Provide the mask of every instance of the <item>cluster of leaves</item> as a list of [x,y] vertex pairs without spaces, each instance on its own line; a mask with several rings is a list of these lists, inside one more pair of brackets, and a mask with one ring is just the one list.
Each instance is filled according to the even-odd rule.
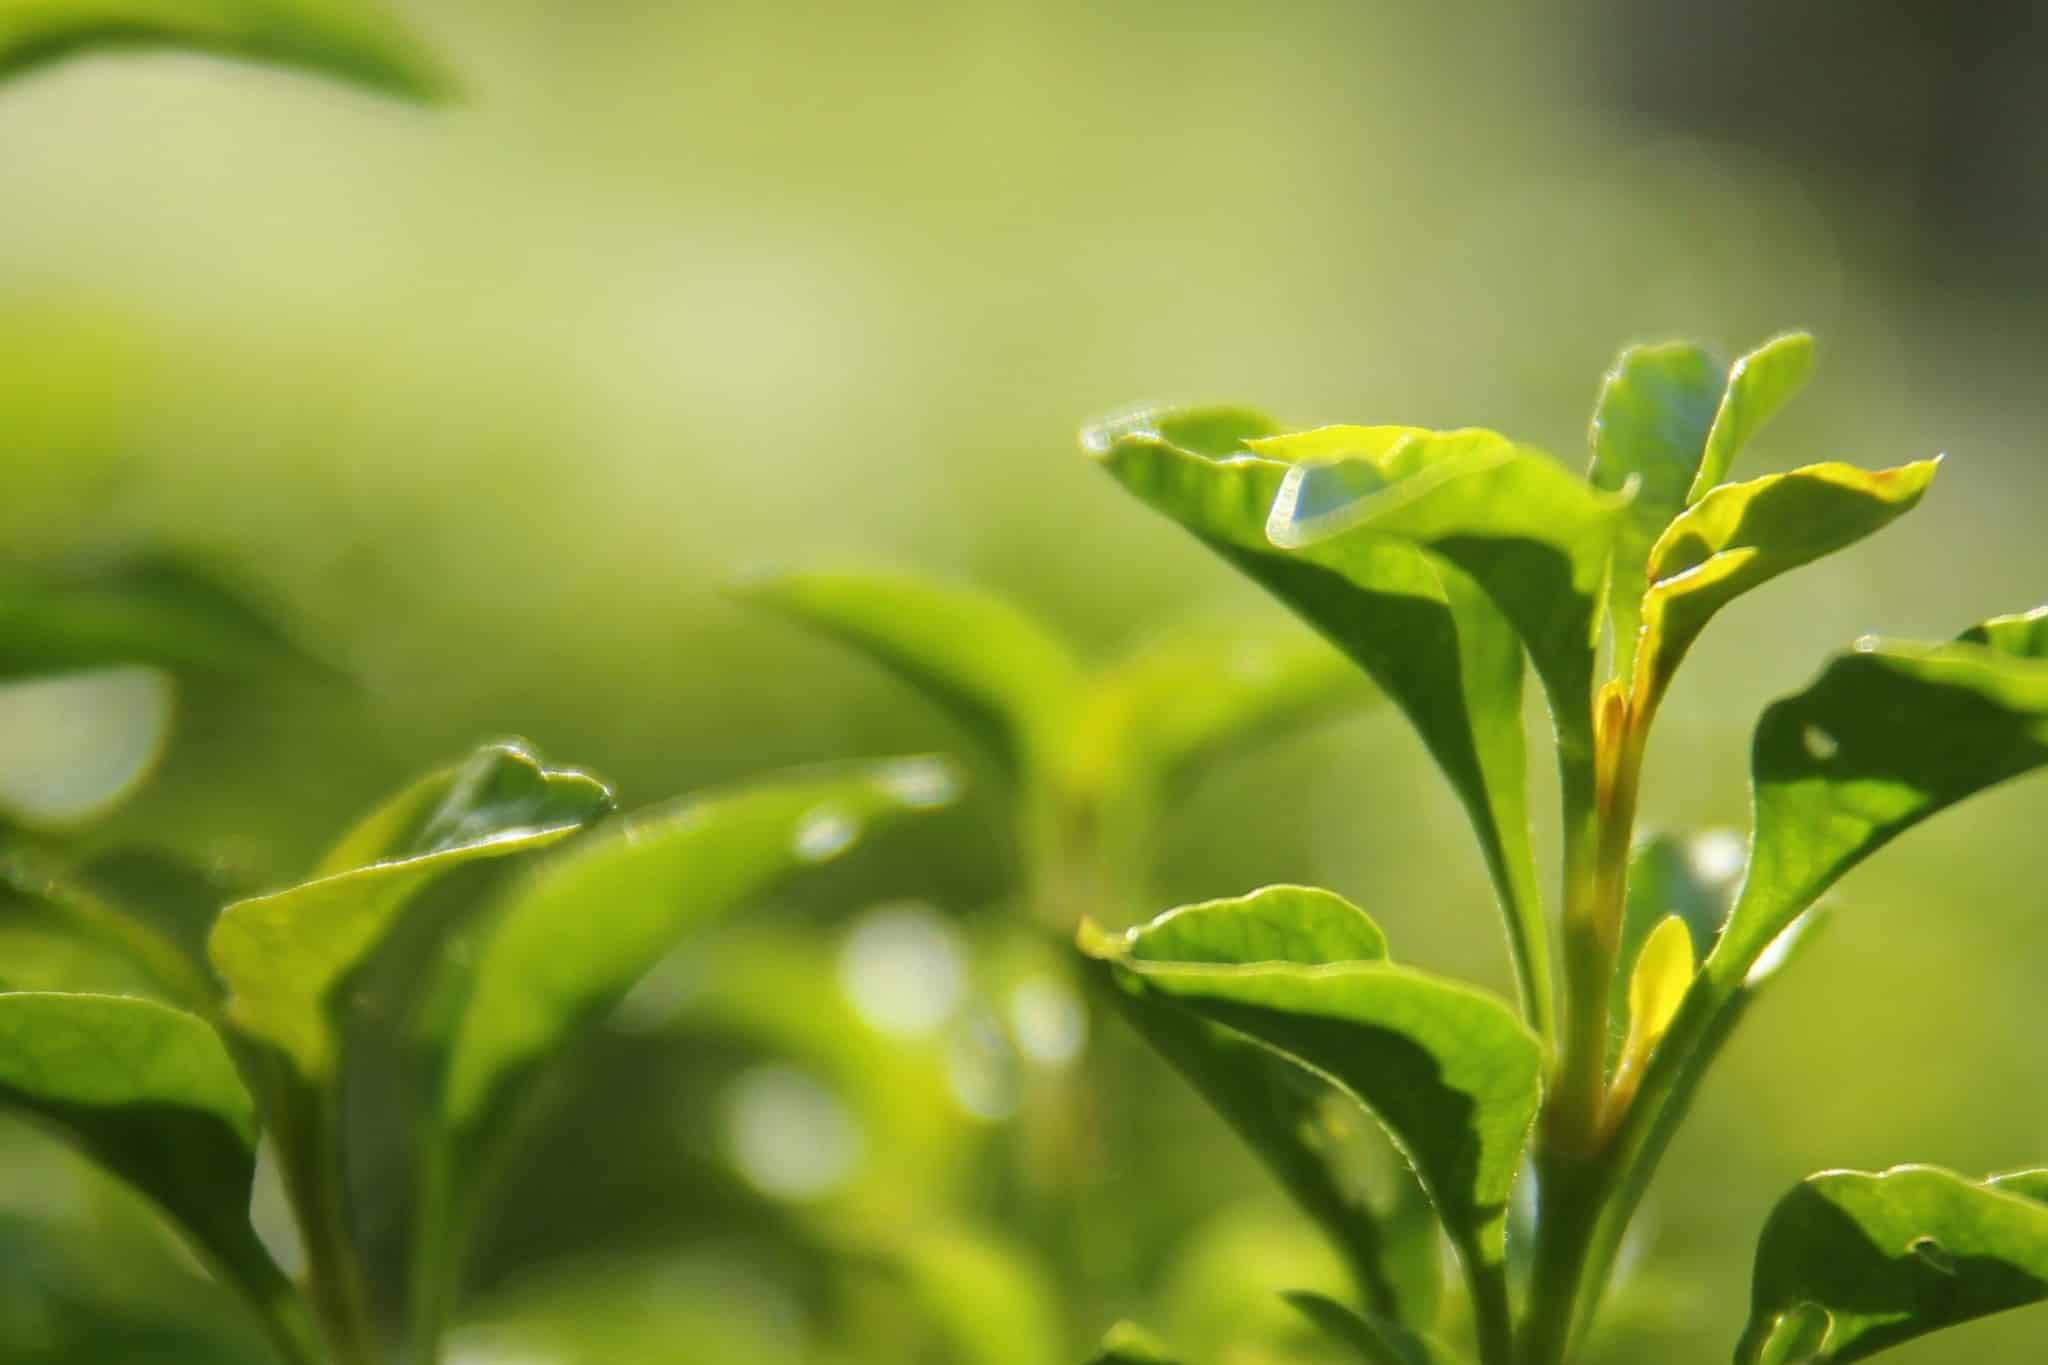
[[[1943,644],[1861,640],[1760,718],[1753,749],[1754,829],[1733,900],[1692,878],[1669,840],[1633,845],[1638,779],[1650,726],[1679,662],[1712,616],[1741,593],[1871,535],[1917,504],[1938,462],[1873,471],[1827,462],[1743,482],[1725,481],[1741,446],[1806,382],[1812,341],[1787,334],[1724,367],[1698,346],[1676,343],[1625,350],[1599,392],[1586,477],[1492,431],[1340,426],[1293,432],[1237,407],[1142,410],[1088,428],[1083,442],[1115,479],[1264,586],[1365,670],[1412,723],[1468,813],[1503,912],[1521,1007],[1392,961],[1366,914],[1331,893],[1289,886],[1174,910],[1121,934],[1083,926],[1079,943],[1133,1024],[1248,1141],[1343,1254],[1358,1282],[1355,1305],[1306,1300],[1302,1309],[1365,1359],[1388,1365],[1460,1359],[1435,1333],[1445,1319],[1433,1284],[1434,1238],[1413,1236],[1409,1209],[1426,1199],[1461,1266],[1472,1347],[1484,1365],[1549,1365],[1568,1359],[1590,1324],[1623,1231],[1702,1074],[1751,998],[1804,938],[1823,892],[1894,835],[1975,792],[2048,763],[2048,609],[1988,621]],[[2036,1173],[1980,1181],[1912,1167],[1876,1175],[1823,1173],[1787,1196],[1764,1230],[1741,1361],[1847,1361],[1945,1324],[2048,1295]],[[1554,932],[1537,887],[1526,801],[1522,692],[1525,655],[1550,703],[1562,800],[1564,885]],[[1411,1162],[1416,1197],[1373,1209],[1345,1191],[1313,1118],[1335,1096],[1371,1111]],[[1510,1230],[1511,1188],[1525,1165],[1536,1190],[1531,1224]],[[1126,1334],[1104,1359],[1164,1359]]]

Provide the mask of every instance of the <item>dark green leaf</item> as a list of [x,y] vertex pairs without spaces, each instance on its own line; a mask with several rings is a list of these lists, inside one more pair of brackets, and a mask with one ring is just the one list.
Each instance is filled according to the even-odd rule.
[[1377,536],[1346,536],[1293,551],[1280,550],[1267,538],[1267,522],[1292,466],[1254,453],[1245,442],[1276,434],[1278,427],[1258,414],[1228,408],[1142,410],[1088,428],[1083,443],[1128,490],[1186,529],[1289,606],[1360,665],[1406,713],[1469,813],[1508,919],[1519,978],[1533,1018],[1550,1018],[1546,937],[1529,841],[1521,693],[1522,653],[1511,627],[1485,592],[1463,572],[1401,540]]
[[1376,1315],[1359,1312],[1322,1295],[1306,1291],[1291,1291],[1282,1296],[1330,1339],[1342,1345],[1370,1365],[1459,1365],[1459,1357],[1440,1343]]
[[52,0],[9,0],[0,6],[0,79],[51,60],[83,52],[140,47],[177,47],[308,69],[415,99],[439,99],[449,94],[449,79],[425,48],[372,0]]
[[1809,1177],[1778,1203],[1761,1233],[1753,1284],[1751,1316],[1736,1357],[1739,1362],[1804,1362],[1831,1365],[1860,1360],[1925,1333],[2048,1298],[2048,1172],[2023,1172],[1979,1183],[1934,1167],[1906,1166],[1875,1174],[1837,1170]]
[[[610,793],[582,771],[545,769],[530,751],[513,742],[486,746],[455,774],[438,802],[418,806],[421,823],[395,838],[380,861],[323,876],[279,892],[235,902],[223,911],[209,939],[209,956],[227,990],[225,1017],[239,1035],[285,1055],[301,1079],[317,1088],[332,1081],[338,1044],[336,991],[387,935],[408,904],[433,881],[466,862],[536,850],[567,836],[610,809]],[[373,852],[368,836],[343,840],[344,849]],[[370,817],[365,828],[386,831],[385,806]],[[395,800],[404,807],[417,786]]]
[[1059,752],[1081,689],[1080,669],[1065,646],[1034,621],[1002,599],[968,588],[885,573],[844,571],[791,574],[760,579],[737,590],[740,596],[867,652],[948,709],[1014,773],[1033,770]]
[[1320,1074],[1229,1029],[1207,1022],[1146,988],[1143,977],[1115,970],[1118,961],[1220,963],[1270,961],[1314,963],[1384,959],[1385,939],[1367,915],[1334,894],[1310,888],[1270,887],[1246,897],[1185,907],[1113,939],[1084,929],[1084,943],[1105,993],[1137,1031],[1195,1087],[1263,1161],[1344,1258],[1360,1291],[1380,1314],[1416,1324],[1432,1320],[1439,1299],[1440,1279],[1436,1226],[1404,1161],[1394,1174],[1395,1196],[1384,1209],[1373,1205],[1348,1161],[1354,1145],[1346,1141],[1356,1106]]
[[2040,613],[1984,623],[1957,642],[1936,645],[1887,643],[1869,638],[1834,658],[1808,689],[1770,705],[1759,722],[1753,747],[1754,829],[1749,873],[1708,969],[1721,990],[1738,981],[1765,946],[1843,874],[1900,832],[1980,790],[2048,764],[2048,655]]
[[[1150,930],[1141,927],[1119,941],[1098,935],[1084,945],[1095,955],[1108,957],[1127,986],[1177,1002],[1199,1017],[1273,1048],[1342,1087],[1374,1112],[1410,1158],[1480,1293],[1499,1295],[1507,1201],[1539,1099],[1542,1048],[1503,1004],[1482,992],[1384,961],[1156,961],[1137,955]],[[1185,927],[1166,917],[1166,933],[1199,939],[1199,948],[1220,959],[1237,943],[1263,954],[1280,942],[1268,929],[1221,932],[1229,913],[1214,904]],[[1305,902],[1294,888],[1277,893],[1329,926],[1305,939],[1315,949],[1342,942],[1351,922],[1331,898]],[[1481,1305],[1483,1313],[1506,1308],[1503,1300]]]
[[158,1003],[128,997],[51,993],[0,994],[0,1104],[23,1110],[55,1129],[103,1167],[152,1200],[181,1227],[199,1251],[261,1301],[281,1288],[281,1278],[250,1228],[247,1213],[255,1160],[256,1111],[217,1035],[201,1019]]
[[1743,483],[1718,486],[1670,523],[1650,554],[1649,585],[1642,602],[1640,671],[1647,674],[1647,690],[1637,689],[1654,706],[1685,653],[1713,614],[1734,598],[1787,571],[1833,553],[1877,531],[1916,506],[1939,466],[1936,459],[1876,472],[1837,463],[1815,465]]

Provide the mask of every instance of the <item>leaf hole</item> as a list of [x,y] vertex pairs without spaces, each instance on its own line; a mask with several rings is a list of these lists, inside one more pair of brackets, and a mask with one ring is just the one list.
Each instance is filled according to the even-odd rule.
[[1816,725],[1808,723],[1804,728],[1802,735],[1803,746],[1810,757],[1819,762],[1825,762],[1836,756],[1840,747],[1839,741],[1827,731]]
[[1923,1236],[1913,1241],[1908,1248],[1914,1256],[1932,1269],[1946,1276],[1952,1277],[1957,1273],[1953,1257],[1943,1249],[1935,1237]]

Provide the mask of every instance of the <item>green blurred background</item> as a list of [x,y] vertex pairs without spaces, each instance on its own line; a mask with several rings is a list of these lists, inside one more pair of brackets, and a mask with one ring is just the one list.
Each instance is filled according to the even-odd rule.
[[[1072,438],[1081,419],[1144,397],[1245,398],[1291,419],[1495,426],[1578,464],[1597,378],[1622,343],[1681,334],[1736,348],[1792,326],[1819,334],[1821,371],[1749,465],[1951,457],[1922,510],[1878,540],[1727,613],[1678,684],[1652,752],[1645,816],[1667,828],[1744,825],[1747,732],[1756,711],[1861,632],[1933,637],[2048,597],[2043,139],[2048,27],[2030,6],[1736,5],[745,5],[448,0],[401,7],[467,87],[456,107],[423,111],[290,74],[166,54],[71,61],[0,91],[0,536],[11,559],[50,560],[147,544],[233,557],[361,687],[188,688],[178,737],[155,781],[93,840],[171,844],[267,884],[293,877],[340,822],[410,773],[505,732],[608,775],[631,806],[791,762],[965,746],[963,733],[874,667],[723,600],[719,586],[753,569],[856,559],[998,587],[1103,657],[1169,622],[1215,617],[1273,622],[1280,610],[1089,467]],[[1315,1360],[1269,1292],[1332,1277],[1309,1232],[1168,1073],[1100,1018],[1078,1060],[1016,1055],[1012,984],[1061,978],[1007,938],[1017,870],[990,772],[963,813],[859,855],[680,963],[584,1058],[479,1267],[460,1361],[1071,1362],[1116,1315],[1144,1316],[1198,1362]],[[2047,1162],[2048,784],[2034,782],[1949,814],[1846,882],[1825,944],[1749,1022],[1668,1160],[1603,1360],[1725,1360],[1743,1315],[1752,1237],[1776,1194],[1809,1170],[1921,1160],[1977,1172]],[[1174,811],[1147,910],[1285,879],[1331,885],[1373,910],[1404,959],[1509,988],[1487,889],[1451,794],[1392,712],[1367,708],[1215,771]],[[9,1129],[0,1158],[0,1360],[261,1360],[260,1350],[135,1206],[40,1139]],[[847,953],[902,942],[964,974],[905,1040],[862,1022]],[[1030,1093],[1080,1074],[1107,1097],[1109,1140],[1048,1161]],[[1902,1363],[2031,1358],[2048,1325],[2020,1314],[1898,1350]],[[910,1262],[869,1254],[869,1231],[915,1211],[931,1236]]]

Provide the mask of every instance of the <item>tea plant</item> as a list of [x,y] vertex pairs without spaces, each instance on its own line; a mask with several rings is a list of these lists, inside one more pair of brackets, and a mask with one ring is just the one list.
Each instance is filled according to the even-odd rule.
[[[1932,459],[1874,472],[1834,462],[1728,483],[1735,456],[1809,377],[1811,338],[1787,334],[1724,368],[1699,346],[1673,343],[1625,350],[1599,391],[1586,478],[1492,431],[1340,426],[1290,432],[1254,411],[1225,407],[1142,409],[1087,428],[1084,445],[1114,478],[1272,592],[1353,659],[1409,718],[1466,809],[1504,916],[1519,1005],[1393,961],[1374,921],[1332,892],[1282,886],[1173,910],[1122,934],[1083,925],[1079,945],[1128,1019],[1247,1140],[1342,1253],[1358,1285],[1354,1307],[1305,1296],[1297,1304],[1337,1342],[1377,1365],[1460,1360],[1440,1338],[1436,1235],[1414,1217],[1427,1200],[1460,1268],[1472,1347],[1482,1365],[1556,1365],[1573,1357],[1591,1326],[1625,1229],[1706,1071],[1749,1003],[1808,937],[1823,892],[1897,834],[1972,793],[2048,764],[2048,609],[1989,620],[1944,643],[1859,639],[1802,691],[1765,709],[1752,748],[1754,823],[1739,889],[1724,907],[1663,843],[1634,848],[1640,774],[1652,724],[1679,663],[1716,611],[1741,594],[1876,532],[1917,504],[1937,470]],[[2048,1296],[2048,1172],[1975,1180],[1924,1167],[1814,1175],[1781,1201],[1763,1230],[1738,1362],[1850,1361],[1951,1323]],[[1528,820],[1522,702],[1525,655],[1549,702],[1561,791],[1563,880],[1553,926],[1538,887]],[[1323,1119],[1355,1101],[1375,1115],[1412,1164],[1412,1189],[1378,1206],[1351,1192]],[[1126,1329],[1105,1346],[1104,1361],[1165,1360],[1157,1345]],[[1509,1217],[1517,1176],[1535,1187],[1526,1227]]]

